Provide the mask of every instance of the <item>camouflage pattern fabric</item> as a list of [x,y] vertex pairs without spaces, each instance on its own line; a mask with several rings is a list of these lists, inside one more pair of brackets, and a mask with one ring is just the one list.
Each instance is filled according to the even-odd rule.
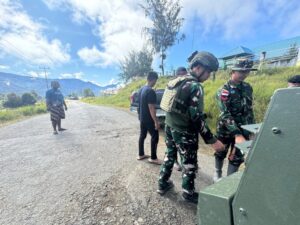
[[210,130],[204,118],[203,109],[203,96],[204,94],[203,89],[199,82],[195,81],[188,81],[181,87],[179,98],[186,103],[186,108],[180,110],[186,112],[185,114],[173,112],[167,112],[166,115],[166,127],[165,125],[166,137],[165,141],[167,148],[163,165],[162,166],[160,172],[159,184],[160,188],[164,188],[167,184],[167,182],[171,175],[173,166],[177,152],[179,152],[181,159],[181,163],[183,167],[183,171],[182,178],[183,176],[182,186],[185,191],[191,194],[194,192],[194,184],[195,174],[197,170],[197,160],[198,138],[198,132],[200,134],[206,143],[210,144],[215,143],[216,139]]
[[203,139],[204,139],[205,143],[210,144],[215,143],[216,139],[210,130],[205,120],[205,117],[203,112],[204,104],[203,100],[204,96],[204,92],[202,87],[200,83],[196,81],[187,81],[182,87],[180,91],[180,95],[176,97],[186,104],[183,109],[183,105],[176,107],[182,107],[177,110],[186,113],[170,112],[166,112],[166,119],[165,123],[169,126],[173,128],[178,131],[190,133],[199,132]]
[[166,136],[165,141],[167,148],[165,154],[164,162],[160,171],[159,186],[163,188],[170,177],[172,172],[173,166],[176,159],[177,151],[180,155],[181,163],[183,169],[182,174],[182,189],[190,193],[194,192],[194,184],[195,174],[198,168],[197,163],[198,136],[198,132],[191,133],[179,132],[168,126],[165,127]]
[[[226,146],[226,150],[222,152],[215,153],[216,157],[224,159],[230,147],[232,152],[234,148],[234,138],[236,134],[242,134],[247,140],[249,137],[249,132],[241,128],[242,125],[245,125],[255,123],[253,112],[253,100],[252,95],[253,91],[251,85],[245,82],[241,82],[238,86],[231,81],[228,81],[223,87],[218,90],[216,97],[219,108],[221,112],[218,119],[217,128],[217,135],[218,139],[222,141]],[[229,159],[232,164],[241,164],[244,160],[243,155],[240,150],[236,148],[235,153],[233,159]]]

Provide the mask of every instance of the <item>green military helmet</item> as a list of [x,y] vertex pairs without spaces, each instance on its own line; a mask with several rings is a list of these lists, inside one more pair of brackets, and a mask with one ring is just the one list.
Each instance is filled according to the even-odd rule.
[[233,65],[234,66],[230,69],[233,71],[251,71],[258,70],[251,67],[253,67],[253,60],[242,58],[238,58]]
[[217,71],[219,67],[219,63],[216,57],[212,54],[208,52],[202,51],[201,52],[195,51],[188,59],[190,69],[191,68],[192,68],[198,64],[199,64],[211,70],[212,71]]

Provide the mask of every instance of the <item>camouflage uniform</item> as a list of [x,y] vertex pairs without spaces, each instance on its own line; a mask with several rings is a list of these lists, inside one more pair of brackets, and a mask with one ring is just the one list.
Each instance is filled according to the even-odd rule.
[[[172,172],[173,165],[175,161],[177,152],[179,152],[183,169],[182,175],[183,179],[182,183],[182,187],[185,192],[190,193],[194,193],[194,184],[195,174],[197,170],[197,160],[198,138],[198,132],[207,144],[215,143],[216,139],[210,131],[204,119],[203,112],[203,97],[204,93],[201,84],[196,79],[188,81],[182,86],[179,97],[186,105],[186,113],[168,112],[166,114],[165,129],[166,135],[165,142],[167,147],[165,155],[164,163],[161,167],[159,181],[159,187],[164,188],[167,184]],[[187,76],[191,77],[192,74]]]
[[[249,139],[249,133],[241,128],[241,125],[252,124],[254,123],[254,118],[252,105],[253,100],[252,95],[253,91],[251,85],[245,82],[241,82],[240,84],[234,84],[230,79],[223,87],[218,90],[216,97],[219,108],[221,112],[218,120],[217,127],[217,138],[224,143],[225,147],[225,151],[215,152],[216,162],[219,160],[222,165],[227,154],[228,150],[233,151],[235,142],[235,135],[241,134],[247,139]],[[242,152],[237,148],[235,148],[234,156],[229,159],[229,163],[238,168],[240,164],[244,162],[244,156]]]

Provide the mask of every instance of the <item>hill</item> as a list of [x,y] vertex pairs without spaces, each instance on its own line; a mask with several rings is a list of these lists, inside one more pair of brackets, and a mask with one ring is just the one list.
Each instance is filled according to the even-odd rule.
[[[260,122],[262,121],[269,102],[275,90],[279,88],[283,88],[287,87],[287,78],[296,74],[300,74],[300,67],[290,67],[288,68],[270,69],[251,73],[245,81],[249,83],[253,86],[254,94],[254,110],[256,122]],[[229,72],[221,71],[216,73],[216,80],[209,80],[203,84],[205,93],[205,111],[208,115],[208,122],[211,128],[214,130],[219,112],[215,99],[215,95],[219,87],[221,87],[230,77]],[[89,103],[96,104],[120,107],[129,108],[130,104],[130,100],[129,98],[132,92],[138,89],[146,83],[144,78],[132,82],[119,91],[119,93],[113,96],[90,98],[83,100]],[[155,87],[156,88],[165,88],[167,82],[173,77],[160,77]]]
[[[34,90],[39,96],[44,96],[47,89],[47,81],[43,78],[35,78],[27,76],[22,76],[14,74],[0,72],[0,94],[15,93],[20,95],[20,94]],[[110,88],[114,88],[118,85],[99,86],[93,83],[80,80],[81,79],[59,79],[60,84],[61,86],[61,90],[65,96],[70,94],[75,93],[79,95],[83,92],[83,90],[88,88],[92,90],[95,95],[99,95],[100,91]],[[48,79],[48,86],[50,89],[50,84],[53,79]]]

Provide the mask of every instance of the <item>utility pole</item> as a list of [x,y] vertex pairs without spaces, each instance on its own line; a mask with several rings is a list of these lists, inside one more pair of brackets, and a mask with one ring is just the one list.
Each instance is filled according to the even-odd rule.
[[43,68],[41,65],[40,69],[44,71],[45,78],[47,90],[49,89],[48,84],[47,71],[48,70],[51,68],[47,67],[43,66]]

